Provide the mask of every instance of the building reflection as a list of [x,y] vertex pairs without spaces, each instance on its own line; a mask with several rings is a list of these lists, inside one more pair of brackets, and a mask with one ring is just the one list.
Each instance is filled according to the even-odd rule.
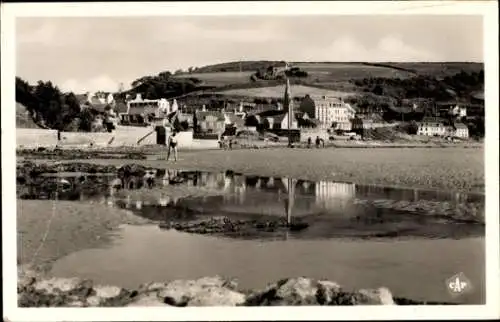
[[344,209],[348,205],[350,200],[354,199],[356,195],[356,188],[355,184],[349,183],[330,182],[324,181],[320,181],[315,183],[315,193],[316,205],[319,207],[329,209],[337,208]]

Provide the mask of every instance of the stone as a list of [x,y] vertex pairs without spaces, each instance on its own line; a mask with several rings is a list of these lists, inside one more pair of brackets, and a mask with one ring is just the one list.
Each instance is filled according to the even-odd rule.
[[47,279],[38,281],[33,285],[35,290],[45,292],[50,294],[59,292],[68,293],[73,290],[78,288],[82,284],[82,280],[75,278],[51,278]]
[[242,305],[245,301],[246,298],[244,294],[226,288],[220,287],[211,287],[201,290],[200,292],[196,293],[194,297],[188,301],[187,306],[235,306]]
[[122,288],[114,286],[104,286],[100,285],[94,287],[94,291],[96,292],[96,296],[100,298],[107,299],[119,297],[122,294],[123,290]]
[[135,297],[132,302],[129,303],[125,306],[130,307],[160,307],[171,306],[167,304],[166,304],[154,293],[148,293],[150,294],[145,294]]
[[334,282],[326,280],[319,280],[317,283],[317,289],[316,298],[319,304],[323,305],[327,305],[328,303],[332,303],[335,296],[341,289],[340,285]]
[[85,302],[79,300],[68,302],[66,306],[69,307],[85,307],[87,306]]
[[360,299],[360,304],[371,305],[395,305],[393,297],[390,291],[386,287],[382,287],[377,289],[362,289],[357,292],[361,295]]
[[23,276],[18,279],[18,283],[17,290],[18,288],[18,293],[22,291],[26,288],[32,285],[36,282],[36,278],[32,276]]
[[314,280],[308,278],[301,277],[297,278],[290,278],[282,280],[272,284],[262,291],[252,292],[247,298],[245,304],[249,306],[264,306],[287,305],[313,305],[317,304],[316,295],[317,289],[317,285]]
[[102,301],[100,297],[96,296],[91,296],[86,299],[86,301],[87,305],[91,307],[96,307],[100,306],[101,302]]
[[[229,281],[217,276],[212,277],[205,277],[195,280],[177,280],[169,283],[162,289],[158,292],[158,296],[163,299],[164,302],[174,306],[182,306],[191,305],[191,303],[197,303],[197,305],[205,305],[202,303],[214,303],[218,297],[218,299],[227,305],[237,305],[232,303],[244,303],[244,296],[238,292],[232,291],[235,287],[235,281]],[[209,297],[213,294],[211,298]]]
[[150,282],[152,283],[148,283],[140,285],[139,290],[138,288],[138,293],[145,293],[152,292],[156,292],[166,287],[167,285],[166,283],[160,282]]
[[291,305],[302,304],[302,305],[313,304],[316,302],[316,293],[317,289],[316,284],[312,279],[301,277],[297,278],[293,278],[289,279],[284,283],[277,288],[276,297],[284,300],[287,305]]

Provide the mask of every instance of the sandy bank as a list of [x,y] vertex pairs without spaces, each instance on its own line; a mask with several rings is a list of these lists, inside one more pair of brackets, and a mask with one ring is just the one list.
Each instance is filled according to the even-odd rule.
[[[334,149],[271,149],[220,151],[193,151],[180,153],[178,162],[159,160],[160,156],[150,156],[148,160],[139,160],[134,162],[151,167],[174,169],[209,171],[221,171],[230,170],[250,175],[292,177],[307,180],[323,180],[352,182],[359,184],[369,184],[402,187],[437,189],[466,192],[484,192],[484,149],[448,148],[395,149],[391,148],[365,149],[338,148]],[[97,164],[120,165],[127,162],[123,160],[92,159],[82,161]],[[37,160],[38,164],[45,160]],[[62,162],[73,162],[77,160]]]

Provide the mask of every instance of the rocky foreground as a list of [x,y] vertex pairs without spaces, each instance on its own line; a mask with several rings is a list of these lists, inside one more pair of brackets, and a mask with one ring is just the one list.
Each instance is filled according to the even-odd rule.
[[269,284],[265,289],[252,291],[239,290],[236,280],[224,279],[218,276],[212,277],[205,277],[195,280],[177,280],[169,282],[158,282],[145,284],[134,290],[129,290],[114,286],[95,285],[92,281],[75,278],[51,278],[43,277],[27,269],[20,269],[18,283],[18,306],[23,307],[147,307],[153,306],[162,307],[210,306],[257,306],[310,305],[390,305],[413,304],[439,304],[437,303],[426,303],[397,298],[394,298],[389,290],[385,288],[373,289],[363,289],[355,291],[346,291],[337,283],[325,280],[317,280],[303,277],[283,279],[277,282]]

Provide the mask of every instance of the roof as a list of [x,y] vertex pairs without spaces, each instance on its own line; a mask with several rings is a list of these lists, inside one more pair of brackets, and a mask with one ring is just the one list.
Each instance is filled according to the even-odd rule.
[[468,129],[468,127],[463,123],[454,123],[454,127],[457,129]]
[[440,127],[444,125],[445,121],[446,120],[438,118],[430,117],[426,117],[418,124],[426,124],[426,126],[435,126]]
[[105,103],[106,104],[100,103],[98,104],[93,104],[89,105],[89,108],[102,113],[106,112],[106,110],[110,108],[110,105]]
[[266,110],[258,113],[256,114],[260,116],[261,117],[269,117],[279,115],[285,113],[283,110],[271,109],[270,110]]
[[272,121],[275,123],[280,123],[286,118],[288,114],[287,112],[281,111],[281,113],[276,115],[269,116],[265,116],[266,118],[270,118],[274,120]]
[[196,111],[196,115],[197,119],[202,120],[209,116],[215,116],[217,119],[217,121],[225,121],[225,118],[223,113],[222,112],[214,111]]
[[225,114],[228,118],[231,124],[233,124],[237,126],[238,127],[244,126],[245,121],[239,116],[234,113],[228,112],[230,113],[225,113]]
[[421,122],[422,123],[445,123],[446,121],[445,119],[437,117],[424,117]]

